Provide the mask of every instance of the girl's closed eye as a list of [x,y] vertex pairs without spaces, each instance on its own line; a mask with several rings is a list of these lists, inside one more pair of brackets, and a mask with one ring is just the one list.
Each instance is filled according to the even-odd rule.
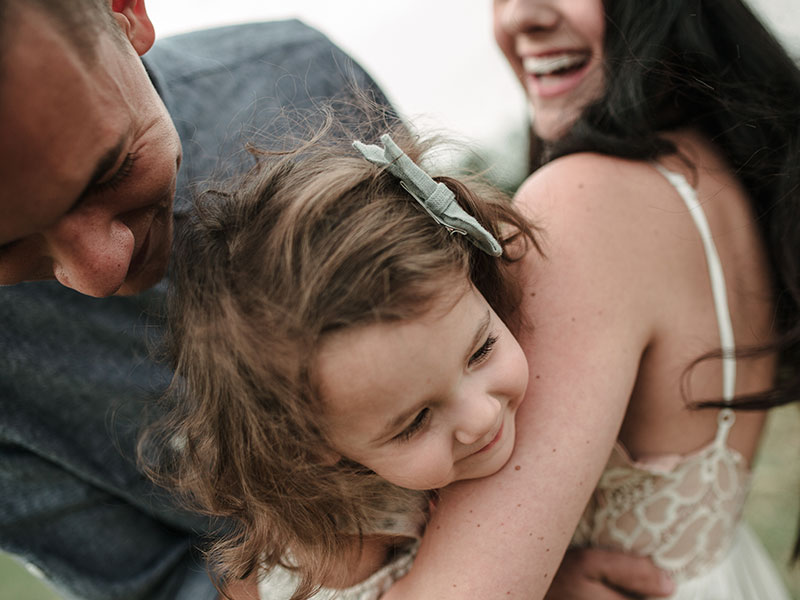
[[407,426],[404,430],[397,435],[395,439],[402,441],[407,441],[422,430],[429,422],[431,414],[431,409],[426,407],[418,413],[414,421]]
[[476,352],[470,356],[468,363],[469,367],[477,366],[487,360],[495,346],[495,345],[498,340],[497,336],[492,334],[488,336],[486,340]]

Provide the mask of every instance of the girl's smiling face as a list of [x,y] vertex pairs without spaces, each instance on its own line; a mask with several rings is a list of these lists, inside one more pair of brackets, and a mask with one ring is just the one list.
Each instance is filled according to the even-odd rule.
[[602,0],[494,0],[494,31],[496,41],[524,88],[532,109],[532,119],[534,132],[544,140],[556,140],[575,122],[586,105],[600,96],[604,86],[603,65],[603,47],[605,31],[605,14]]
[[455,481],[492,475],[509,460],[515,441],[515,413],[524,396],[528,377],[527,362],[519,344],[479,292],[471,286],[463,293],[443,295],[423,316],[409,320],[371,324],[333,332],[323,342],[316,359],[317,380],[325,410],[326,433],[335,452],[369,468],[390,482],[409,489],[438,489]]

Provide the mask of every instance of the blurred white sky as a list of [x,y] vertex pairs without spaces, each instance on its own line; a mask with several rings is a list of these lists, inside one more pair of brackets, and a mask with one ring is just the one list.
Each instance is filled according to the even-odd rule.
[[[448,130],[498,154],[501,162],[511,169],[518,168],[524,149],[509,147],[509,137],[525,119],[525,105],[521,90],[494,44],[491,29],[491,0],[331,0],[148,0],[147,7],[159,36],[225,24],[296,17],[319,29],[350,54],[371,73],[400,111],[421,126]],[[796,55],[800,55],[800,0],[751,0],[753,4]]]

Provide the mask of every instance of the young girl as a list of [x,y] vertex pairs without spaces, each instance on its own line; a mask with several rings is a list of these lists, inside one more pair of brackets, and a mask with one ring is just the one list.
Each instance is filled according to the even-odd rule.
[[[412,569],[385,598],[544,598],[567,545],[618,550],[646,556],[673,578],[676,598],[771,599],[788,597],[762,550],[740,518],[764,413],[729,410],[730,402],[760,407],[797,400],[800,376],[796,368],[800,335],[800,212],[800,72],[781,47],[740,0],[683,0],[644,2],[614,0],[494,0],[495,36],[531,101],[533,140],[532,168],[540,167],[518,191],[516,203],[542,226],[544,259],[530,252],[517,266],[527,282],[521,310],[536,327],[519,337],[532,373],[526,397],[517,416],[517,443],[511,459],[501,471],[487,480],[460,483],[442,492]],[[629,598],[601,580],[579,574],[570,561],[570,577],[553,583],[552,598]],[[696,409],[704,401],[716,402],[717,408]],[[788,369],[778,370],[778,352]]]
[[[348,598],[375,598],[406,571],[427,517],[431,493],[453,482],[488,476],[504,466],[514,446],[516,412],[528,381],[527,362],[504,320],[516,327],[520,288],[508,272],[511,262],[535,242],[530,228],[502,194],[484,185],[448,177],[431,178],[419,165],[426,147],[398,129],[394,138],[384,135],[380,145],[337,146],[319,139],[285,155],[264,161],[229,191],[203,195],[178,232],[170,307],[170,355],[176,372],[170,390],[171,412],[141,445],[146,457],[167,468],[156,476],[189,497],[198,510],[233,521],[233,531],[225,531],[210,551],[231,597],[255,597],[252,584],[258,578],[261,599]],[[246,585],[234,583],[253,572]],[[153,457],[153,447],[167,454]]]

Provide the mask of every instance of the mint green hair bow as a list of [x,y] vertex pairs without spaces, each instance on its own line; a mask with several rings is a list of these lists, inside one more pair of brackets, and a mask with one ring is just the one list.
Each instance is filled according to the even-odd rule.
[[367,145],[355,140],[352,145],[370,162],[386,168],[389,172],[400,180],[400,185],[429,213],[432,218],[453,233],[464,235],[475,245],[489,255],[500,256],[503,251],[496,238],[458,204],[452,191],[445,184],[436,182],[401,150],[387,133],[380,137],[384,145],[383,149],[375,145]]

